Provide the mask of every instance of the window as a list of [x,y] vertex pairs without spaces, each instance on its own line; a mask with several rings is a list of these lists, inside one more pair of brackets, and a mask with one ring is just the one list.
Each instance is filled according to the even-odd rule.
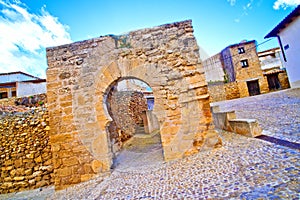
[[288,44],[284,46],[284,50],[285,50],[289,49],[289,44]]
[[241,54],[245,53],[245,51],[244,47],[239,47],[238,49],[238,53]]
[[249,65],[248,64],[248,60],[247,59],[245,60],[241,60],[241,64],[242,68],[248,67]]

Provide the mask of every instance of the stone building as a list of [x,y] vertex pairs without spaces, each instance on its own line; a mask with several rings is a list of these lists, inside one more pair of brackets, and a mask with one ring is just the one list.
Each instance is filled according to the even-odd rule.
[[259,52],[258,53],[259,61],[260,59],[261,68],[265,77],[267,80],[269,88],[270,91],[289,88],[290,87],[288,78],[285,67],[283,66],[282,59],[282,53],[279,47],[278,48],[274,48]]
[[19,97],[38,94],[46,93],[46,79],[42,79],[23,72],[18,71],[18,72],[1,73],[0,76],[0,99],[14,97]]
[[261,52],[257,52],[256,41],[252,40],[253,41],[243,41],[240,43],[231,45],[227,47],[219,53],[202,62],[205,72],[211,97],[211,102],[227,100],[261,94],[262,93],[266,93],[270,91],[289,88],[289,82],[287,74],[281,60],[282,56],[281,52],[279,48],[275,48],[267,50]]
[[267,81],[264,77],[262,72],[259,58],[257,54],[256,47],[256,40],[250,41],[243,41],[237,44],[230,45],[214,56],[202,62],[205,70],[205,74],[208,82],[211,96],[211,101],[218,101],[250,96],[268,92],[269,90]]
[[231,83],[236,82],[238,86],[239,94],[240,92],[240,97],[250,96],[268,92],[268,87],[267,83],[264,79],[256,49],[256,41],[252,40],[253,41],[242,41],[241,43],[230,45],[220,52],[223,64],[223,68],[225,72],[225,80]]

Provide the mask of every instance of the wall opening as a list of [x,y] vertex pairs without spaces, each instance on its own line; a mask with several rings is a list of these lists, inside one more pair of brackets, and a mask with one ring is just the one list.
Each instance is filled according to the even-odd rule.
[[[113,154],[113,168],[114,168],[123,163],[129,163],[123,161],[132,157],[129,152],[148,154],[146,153],[153,153],[153,150],[157,151],[156,153],[160,154],[161,160],[163,160],[162,148],[159,124],[157,118],[153,113],[153,111],[155,100],[151,87],[145,82],[135,78],[125,78],[114,82],[109,88],[105,100],[107,110],[112,120],[107,128],[108,130],[111,146],[111,150]],[[138,162],[138,159],[133,159],[137,162]]]
[[260,89],[258,80],[254,80],[252,81],[247,81],[247,85],[249,94],[250,96],[259,95],[260,93]]
[[280,82],[278,77],[278,73],[273,74],[267,75],[267,79],[269,88],[270,91],[282,89],[281,88]]

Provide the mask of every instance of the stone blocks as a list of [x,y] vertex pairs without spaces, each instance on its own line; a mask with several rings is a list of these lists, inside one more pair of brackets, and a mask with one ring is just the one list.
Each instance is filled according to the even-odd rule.
[[[47,76],[50,77],[47,84],[49,110],[52,146],[59,146],[59,151],[53,151],[54,156],[58,153],[58,158],[55,173],[55,184],[58,189],[66,187],[77,182],[77,175],[68,173],[76,169],[80,171],[80,181],[87,180],[97,173],[102,173],[109,170],[112,159],[111,144],[108,127],[112,120],[107,108],[106,101],[108,92],[113,84],[122,78],[136,78],[145,82],[152,88],[155,101],[154,112],[160,125],[160,131],[165,160],[177,159],[197,152],[203,149],[215,148],[221,144],[221,140],[214,131],[211,114],[209,108],[209,97],[203,70],[200,61],[199,48],[193,33],[193,28],[190,20],[176,23],[164,25],[148,29],[137,30],[121,36],[110,35],[52,48],[47,48],[47,57],[48,63]],[[69,154],[70,158],[75,157],[80,161],[71,160],[64,164],[61,159],[61,154]],[[86,149],[82,152],[74,151],[78,146]],[[67,141],[63,136],[67,136]]]
[[[19,112],[15,112],[7,113],[4,108],[3,114],[1,111],[0,120],[0,172],[1,170],[0,179],[0,193],[7,193],[16,192],[28,189],[33,189],[45,186],[52,185],[54,182],[53,173],[52,154],[49,139],[49,116],[45,106],[41,106],[34,108],[29,108],[21,107],[23,108],[13,107],[19,110]],[[1,102],[8,107],[12,108],[18,99],[14,99],[14,101]]]
[[213,106],[212,108],[215,126],[217,128],[228,131],[243,135],[249,137],[255,137],[261,135],[262,131],[256,119],[236,119],[236,115],[234,111],[226,112],[220,112],[219,110],[219,106]]

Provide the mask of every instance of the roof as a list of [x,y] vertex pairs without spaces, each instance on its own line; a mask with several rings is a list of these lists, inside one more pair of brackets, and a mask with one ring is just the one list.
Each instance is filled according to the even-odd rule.
[[294,10],[279,23],[275,28],[264,37],[266,40],[266,38],[275,37],[281,32],[281,30],[285,29],[296,17],[300,16],[300,5],[298,5]]
[[38,77],[35,77],[35,76],[19,71],[15,72],[11,72],[5,73],[0,73],[0,76],[12,75],[17,74],[22,74],[30,77],[36,79],[42,79]]
[[258,56],[260,57],[261,56],[265,56],[276,53],[277,52],[281,52],[281,51],[280,47],[276,47],[274,48],[273,48],[266,50],[258,52]]
[[0,88],[15,87],[16,87],[17,82],[24,83],[39,83],[46,82],[46,79],[37,79],[39,80],[34,80],[20,81],[12,82],[4,83],[0,83]]
[[263,72],[263,75],[269,75],[273,74],[282,73],[286,71],[282,69],[273,69],[265,72]]
[[226,47],[225,49],[230,48],[231,48],[244,45],[252,43],[256,43],[256,40],[244,41],[246,40],[242,41],[239,43],[233,44]]
[[275,47],[273,48],[261,51],[258,52],[258,55],[260,53],[264,53],[273,52],[280,51],[280,47]]

